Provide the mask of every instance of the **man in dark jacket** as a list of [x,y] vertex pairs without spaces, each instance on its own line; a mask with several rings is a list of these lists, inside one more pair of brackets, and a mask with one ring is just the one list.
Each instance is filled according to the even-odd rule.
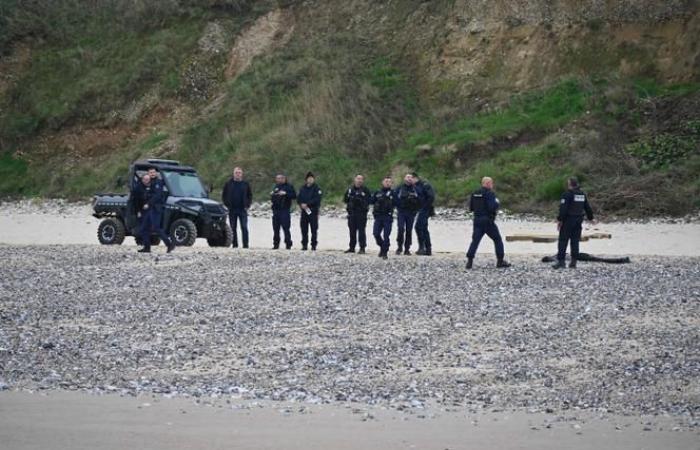
[[412,175],[415,180],[417,180],[415,185],[419,195],[421,208],[418,212],[415,224],[415,229],[418,240],[419,248],[416,255],[432,256],[432,248],[429,230],[429,218],[434,215],[434,210],[435,192],[433,188],[429,183],[422,179],[414,172]]
[[291,237],[291,217],[290,210],[292,202],[296,197],[296,193],[294,187],[287,181],[287,177],[282,174],[277,174],[275,180],[275,185],[270,193],[273,213],[272,221],[273,229],[273,249],[279,249],[280,239],[280,227],[284,233],[286,249],[289,250],[293,245]]
[[497,226],[495,220],[500,204],[493,190],[494,183],[490,177],[483,177],[481,183],[482,187],[471,195],[470,202],[470,211],[474,212],[472,241],[467,253],[467,261],[466,268],[471,270],[476,252],[480,241],[485,233],[494,242],[497,259],[497,267],[502,268],[510,267],[510,264],[504,260],[504,248],[503,241]]
[[300,223],[302,238],[302,250],[307,251],[309,242],[308,235],[309,227],[311,230],[311,250],[315,251],[317,247],[317,237],[319,213],[323,192],[316,183],[314,173],[308,172],[305,179],[305,184],[301,187],[297,197],[297,201],[300,207]]
[[567,190],[561,197],[558,218],[558,227],[559,233],[557,263],[553,267],[556,269],[565,268],[565,262],[566,251],[569,240],[571,243],[571,257],[570,268],[576,268],[577,261],[579,256],[579,244],[581,236],[583,219],[585,215],[589,221],[594,221],[593,212],[588,202],[586,193],[581,190],[577,179],[572,177],[567,180]]
[[397,224],[398,228],[397,239],[397,246],[396,254],[399,255],[403,252],[404,255],[411,255],[410,249],[412,242],[413,227],[416,214],[421,208],[419,193],[415,186],[415,180],[410,173],[405,175],[404,182],[400,187],[395,190],[395,194],[397,210]]
[[239,167],[235,167],[232,176],[223,187],[222,194],[222,201],[229,211],[229,218],[233,236],[232,248],[238,248],[237,222],[240,221],[243,248],[249,248],[248,216],[247,211],[250,207],[252,203],[252,190],[248,182],[243,179],[243,170]]
[[393,211],[396,203],[392,186],[394,181],[388,176],[383,179],[381,189],[375,192],[372,197],[371,202],[374,206],[373,207],[374,222],[373,233],[377,244],[380,248],[379,257],[387,260],[390,243],[390,237],[393,220]]
[[174,248],[174,244],[162,228],[161,224],[166,195],[163,182],[158,178],[156,169],[149,169],[150,173],[154,174],[154,178],[147,174],[143,175],[140,183],[137,184],[133,193],[135,208],[140,219],[140,238],[144,247],[137,252],[150,253],[151,249],[151,236],[153,232],[156,232],[166,246],[169,254]]
[[348,225],[350,236],[349,248],[344,253],[355,253],[355,247],[359,240],[359,253],[364,254],[367,243],[366,240],[366,226],[371,194],[368,188],[364,186],[364,176],[359,174],[355,176],[354,183],[346,191],[344,195],[344,201],[346,204],[346,208],[348,215]]

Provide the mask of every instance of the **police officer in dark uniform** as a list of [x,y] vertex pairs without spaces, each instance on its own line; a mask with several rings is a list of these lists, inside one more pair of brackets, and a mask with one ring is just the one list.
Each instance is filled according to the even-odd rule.
[[239,167],[235,167],[232,176],[223,187],[222,194],[222,201],[229,210],[229,220],[233,235],[232,247],[237,249],[238,243],[237,222],[240,222],[243,248],[249,248],[248,214],[247,210],[251,207],[253,194],[249,183],[243,179],[243,170]]
[[495,220],[500,204],[493,190],[493,180],[489,177],[484,177],[481,183],[482,187],[471,195],[470,202],[470,210],[474,213],[472,241],[467,253],[467,261],[466,268],[471,269],[478,246],[485,233],[494,243],[497,260],[497,267],[502,268],[510,267],[510,264],[504,260],[504,248],[503,241],[497,226]]
[[296,197],[296,193],[294,188],[288,181],[286,176],[282,174],[277,174],[275,180],[275,185],[270,193],[273,213],[272,219],[273,231],[273,249],[279,249],[280,239],[280,227],[284,233],[286,249],[289,250],[293,245],[291,237],[291,217],[290,210],[292,202]]
[[390,243],[390,237],[393,220],[393,211],[396,203],[394,191],[392,190],[393,180],[388,176],[382,180],[382,188],[374,193],[371,199],[373,206],[373,213],[374,219],[373,234],[377,244],[380,248],[379,257],[387,260]]
[[418,240],[419,248],[416,255],[432,256],[432,248],[429,230],[429,218],[434,215],[434,210],[435,192],[433,188],[429,183],[422,179],[414,172],[412,175],[416,181],[415,185],[419,195],[421,208],[418,212],[415,224],[415,229]]
[[570,268],[575,268],[579,254],[579,244],[581,236],[584,213],[589,221],[593,221],[593,212],[588,202],[587,195],[581,190],[577,179],[572,177],[567,180],[567,191],[561,196],[558,218],[558,227],[559,233],[557,263],[553,267],[556,269],[565,268],[565,263],[566,249],[570,240],[571,256]]
[[344,195],[344,201],[346,204],[346,208],[348,215],[348,225],[350,236],[349,248],[344,253],[354,253],[356,244],[359,242],[359,253],[364,254],[367,243],[366,240],[366,226],[371,194],[368,188],[364,186],[364,176],[359,174],[355,176],[354,183],[346,191]]
[[163,181],[158,178],[157,170],[154,168],[150,168],[147,174],[143,175],[140,183],[136,186],[134,194],[135,206],[140,219],[140,236],[143,246],[138,252],[145,253],[150,253],[151,249],[151,235],[155,231],[167,247],[167,252],[170,253],[174,248],[174,244],[162,228],[161,224],[163,211],[167,194],[166,194]]
[[403,184],[395,190],[396,203],[397,207],[397,224],[398,228],[397,239],[397,246],[396,254],[399,255],[403,252],[404,255],[411,255],[410,249],[412,242],[413,227],[416,214],[421,209],[421,202],[419,192],[414,185],[416,181],[410,173],[405,175]]
[[309,242],[308,235],[309,227],[311,230],[311,250],[315,251],[317,247],[317,237],[319,214],[323,191],[316,183],[314,173],[308,172],[305,178],[305,184],[300,189],[297,197],[297,201],[301,209],[300,214],[301,214],[300,223],[302,238],[302,250],[307,251]]

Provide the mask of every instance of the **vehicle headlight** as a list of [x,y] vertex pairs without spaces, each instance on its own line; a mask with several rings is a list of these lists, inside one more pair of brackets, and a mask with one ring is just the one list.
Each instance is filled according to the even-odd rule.
[[176,202],[176,204],[182,207],[198,212],[202,209],[203,206],[201,202],[192,201],[186,200],[183,200]]

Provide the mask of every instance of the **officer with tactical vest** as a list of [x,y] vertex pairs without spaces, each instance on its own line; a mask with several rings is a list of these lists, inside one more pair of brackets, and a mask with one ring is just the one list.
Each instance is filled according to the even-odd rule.
[[435,192],[433,188],[429,183],[422,179],[415,172],[411,174],[416,181],[415,186],[419,194],[421,206],[416,219],[415,225],[415,229],[418,240],[419,248],[416,255],[432,256],[432,248],[429,230],[429,218],[435,214],[434,210]]
[[504,260],[504,248],[503,241],[497,226],[495,220],[500,204],[493,190],[494,183],[491,177],[483,177],[481,183],[482,187],[471,195],[470,202],[470,211],[474,212],[472,241],[468,250],[466,268],[471,269],[473,265],[473,261],[479,244],[485,233],[494,243],[497,260],[497,267],[502,268],[506,268],[512,266]]
[[373,234],[377,244],[380,248],[379,257],[387,260],[390,243],[390,237],[393,220],[393,211],[396,203],[395,194],[392,188],[393,182],[392,178],[388,176],[383,179],[381,189],[377,191],[372,195],[371,202],[373,205],[373,213],[374,219]]
[[407,173],[404,178],[404,183],[398,188],[395,191],[397,210],[397,224],[398,228],[397,239],[397,246],[396,254],[399,255],[403,252],[404,255],[411,255],[410,249],[412,242],[412,238],[413,226],[416,214],[421,208],[420,192],[416,188],[415,183],[416,181],[411,173]]
[[140,237],[143,247],[137,252],[144,253],[150,253],[151,249],[151,236],[153,232],[157,233],[163,242],[167,247],[168,254],[174,249],[175,245],[162,228],[162,216],[167,194],[163,181],[158,176],[158,171],[154,168],[149,168],[148,173],[143,175],[140,182],[136,186],[133,193],[137,214],[140,220]]
[[318,243],[317,238],[319,214],[323,192],[320,187],[316,184],[313,172],[307,172],[305,179],[305,183],[300,189],[297,198],[297,202],[300,208],[300,225],[302,237],[302,250],[307,251],[309,240],[308,232],[310,227],[311,233],[311,250],[315,251]]
[[577,260],[579,256],[579,246],[582,230],[582,226],[584,214],[589,221],[593,221],[593,211],[589,204],[586,193],[581,190],[577,179],[572,177],[567,180],[567,190],[561,197],[558,218],[558,227],[559,233],[557,263],[553,267],[557,269],[565,268],[565,259],[568,243],[570,240],[571,256],[570,268],[576,268]]
[[364,176],[359,174],[355,178],[353,184],[346,191],[343,199],[346,204],[346,208],[348,215],[348,225],[350,237],[349,248],[344,253],[354,253],[356,246],[359,240],[359,254],[364,254],[367,243],[366,240],[366,226],[371,194],[368,188],[364,186]]
[[273,231],[273,249],[279,249],[280,239],[280,227],[284,233],[286,249],[288,250],[292,248],[291,229],[291,217],[290,210],[292,202],[296,197],[296,193],[294,188],[288,181],[286,176],[282,174],[278,174],[275,178],[275,185],[270,193],[273,213],[272,219]]

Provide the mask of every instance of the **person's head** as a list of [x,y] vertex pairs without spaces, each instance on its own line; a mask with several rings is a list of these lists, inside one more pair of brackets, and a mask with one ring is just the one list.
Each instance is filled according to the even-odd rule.
[[386,176],[382,181],[382,187],[386,189],[388,189],[392,187],[393,185],[393,180],[390,176]]
[[363,175],[359,174],[357,174],[354,179],[354,186],[358,188],[363,186],[365,180]]
[[287,178],[286,175],[282,174],[277,174],[275,178],[275,179],[276,184],[283,184],[287,182]]
[[413,179],[413,182],[414,184],[421,180],[420,179],[419,175],[415,172],[412,172],[411,175]]
[[158,172],[156,168],[154,167],[150,167],[147,172],[151,180],[155,180],[158,176]]
[[494,181],[493,180],[491,177],[486,176],[482,178],[481,182],[481,186],[488,189],[493,189],[494,185]]
[[409,186],[414,184],[414,179],[412,174],[411,173],[407,173],[404,177],[404,181],[406,185],[410,185]]
[[575,177],[569,177],[567,181],[567,188],[572,190],[574,189],[578,189],[579,187],[579,182],[577,178]]
[[233,176],[234,180],[239,181],[241,181],[243,178],[243,170],[239,167],[235,167],[233,170]]
[[305,180],[307,186],[312,186],[315,182],[315,177],[313,173],[312,172],[308,172],[306,175]]
[[149,174],[147,173],[143,175],[142,174],[141,180],[144,185],[148,185],[150,184],[151,178]]

